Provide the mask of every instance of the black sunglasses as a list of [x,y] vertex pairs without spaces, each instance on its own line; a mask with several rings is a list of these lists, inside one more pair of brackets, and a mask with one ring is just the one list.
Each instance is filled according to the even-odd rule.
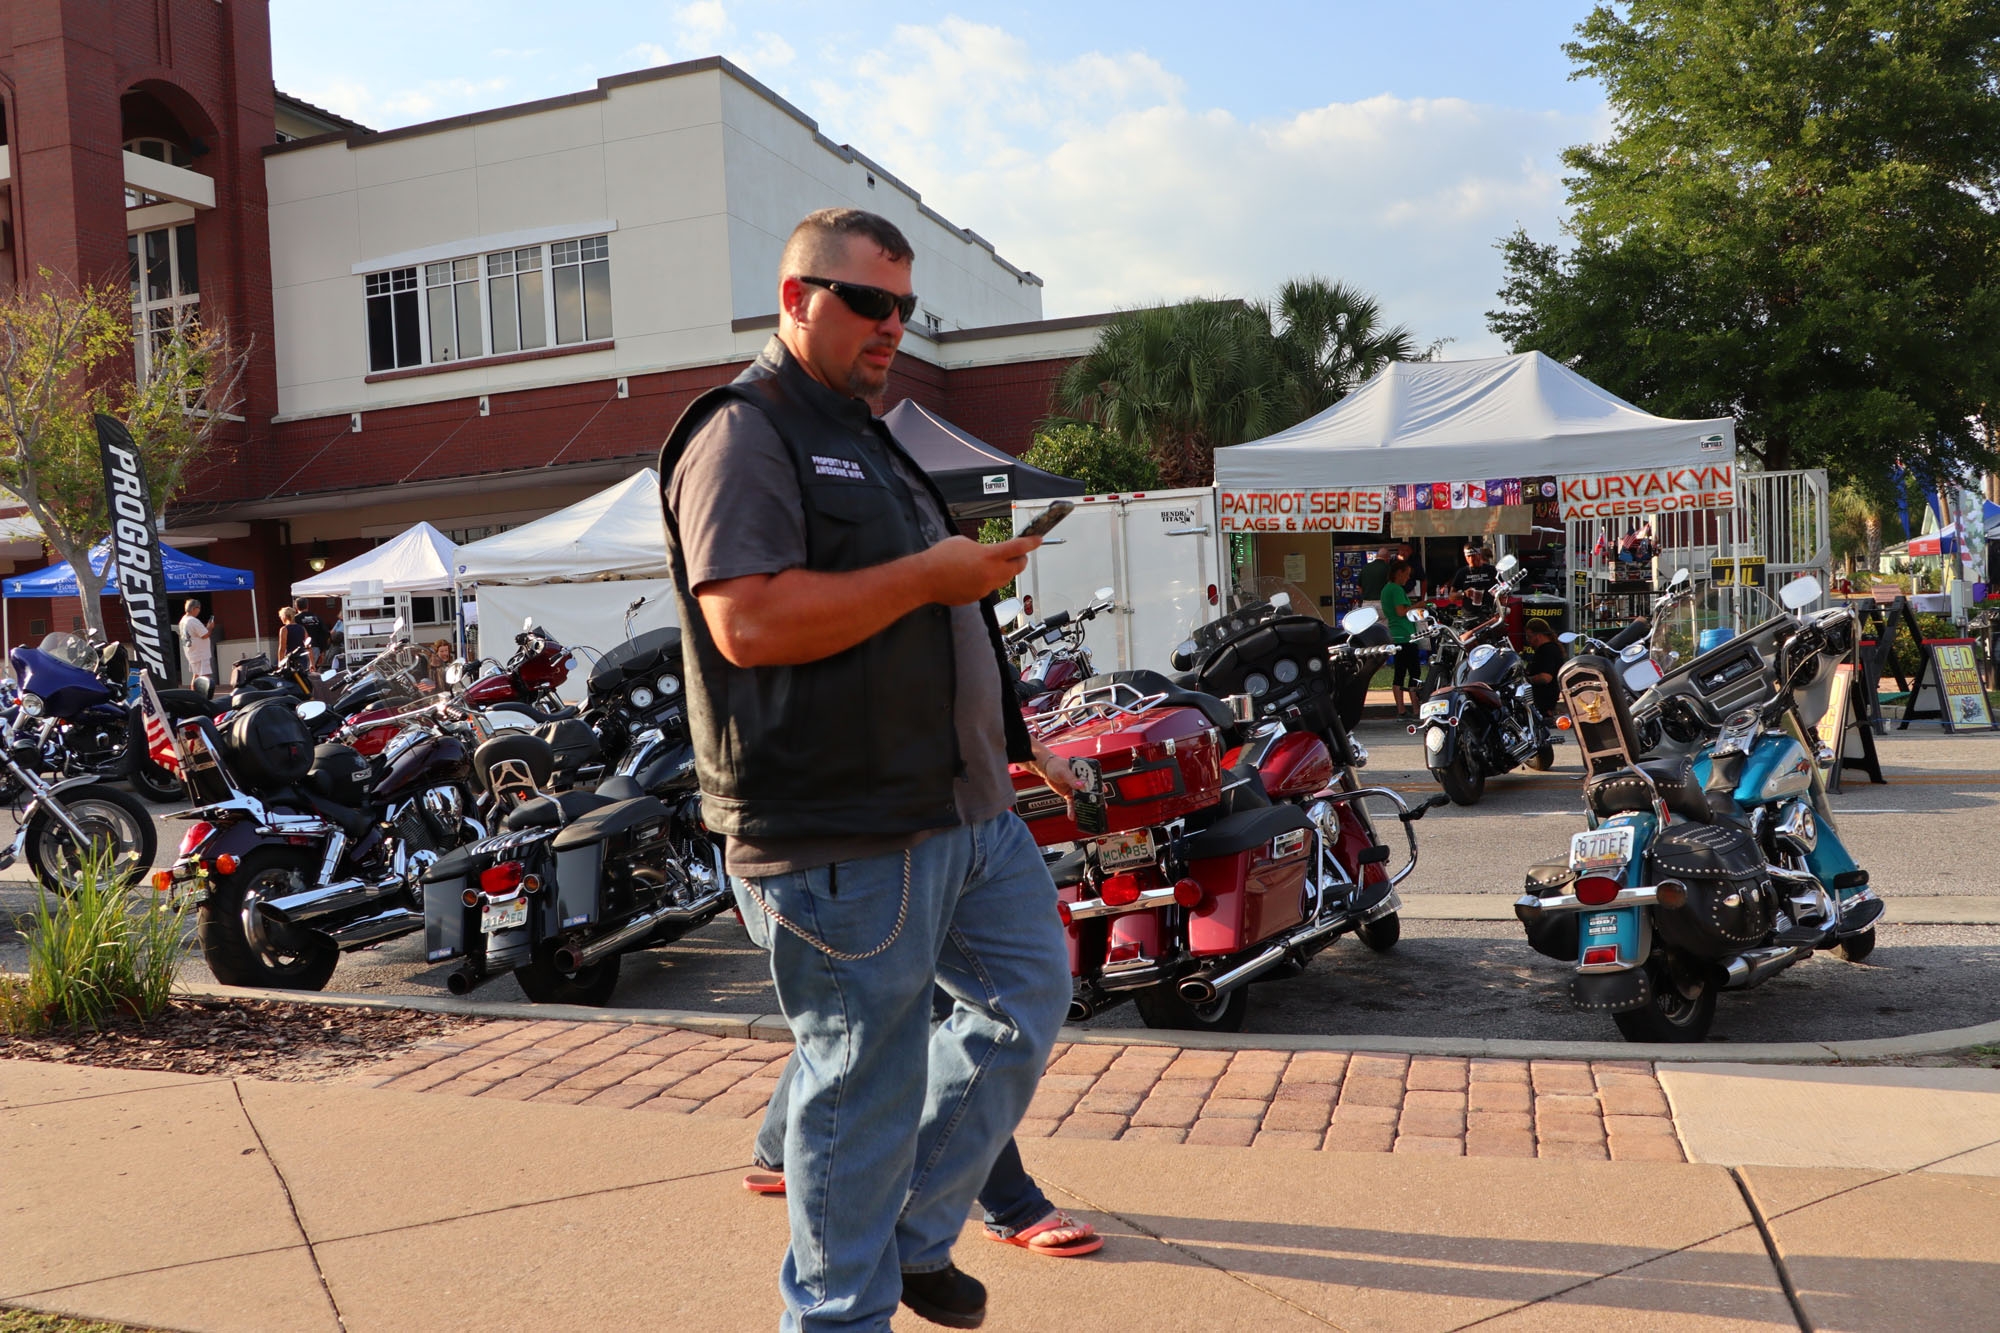
[[901,295],[882,288],[810,276],[801,276],[798,281],[826,289],[838,298],[852,311],[863,318],[876,321],[885,320],[893,310],[904,324],[908,324],[919,303],[919,297],[914,294]]

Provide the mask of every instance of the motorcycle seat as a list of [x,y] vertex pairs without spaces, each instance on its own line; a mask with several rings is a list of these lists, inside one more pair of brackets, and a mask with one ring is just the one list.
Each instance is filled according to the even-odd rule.
[[308,791],[294,788],[294,793],[320,817],[335,825],[351,838],[365,831],[372,821],[369,813],[326,799]]
[[1187,838],[1181,850],[1189,862],[1232,855],[1253,850],[1290,831],[1312,828],[1311,821],[1297,805],[1285,803],[1230,814]]
[[644,823],[666,821],[669,812],[662,803],[652,797],[642,796],[636,799],[612,803],[573,820],[555,838],[552,845],[558,852],[595,844]]
[[572,790],[524,802],[508,813],[502,822],[505,828],[512,831],[534,828],[560,828],[571,824],[591,813],[614,803],[608,798],[594,793]]
[[614,802],[628,801],[642,797],[648,794],[634,777],[623,775],[615,775],[600,783],[596,790],[596,794]]
[[[1645,760],[1638,766],[1656,785],[1671,814],[1693,822],[1706,824],[1713,821],[1714,815],[1706,794],[1694,777],[1691,763],[1686,758]],[[1618,813],[1650,810],[1651,795],[1646,783],[1629,767],[1586,780],[1583,793],[1586,805],[1600,818]]]
[[1233,733],[1239,723],[1226,703],[1215,696],[1181,686],[1159,672],[1147,669],[1133,669],[1100,674],[1089,678],[1072,688],[1071,697],[1077,692],[1117,684],[1125,684],[1145,695],[1163,694],[1163,706],[1193,708],[1201,712],[1208,721],[1226,735]]
[[1076,885],[1082,882],[1086,865],[1085,848],[1081,845],[1077,845],[1048,865],[1048,871],[1058,888]]

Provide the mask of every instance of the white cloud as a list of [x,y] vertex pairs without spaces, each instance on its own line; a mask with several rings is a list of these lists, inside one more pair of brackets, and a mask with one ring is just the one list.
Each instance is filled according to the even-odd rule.
[[780,34],[759,30],[746,39],[740,36],[723,0],[694,0],[671,10],[667,41],[640,43],[632,52],[650,66],[719,54],[756,76],[763,77],[789,66],[797,53]]
[[1436,98],[1375,97],[1320,105],[1259,122],[1187,104],[1182,81],[1143,52],[1092,53],[1061,63],[1039,61],[1027,42],[999,28],[949,17],[934,26],[898,28],[887,44],[851,63],[852,79],[814,81],[810,104],[835,139],[852,142],[921,190],[927,204],[995,241],[1004,256],[1046,278],[1046,314],[1084,313],[1198,294],[1267,296],[1287,277],[1315,272],[1357,284],[1381,298],[1390,319],[1410,324],[1422,339],[1451,336],[1453,356],[1501,351],[1483,325],[1502,275],[1494,243],[1518,223],[1549,238],[1562,210],[1559,150],[1602,133],[1597,119]]
[[484,109],[504,102],[509,82],[505,78],[479,80],[457,79],[432,80],[413,87],[383,90],[355,80],[334,79],[321,82],[307,81],[296,88],[297,97],[374,128],[386,128]]

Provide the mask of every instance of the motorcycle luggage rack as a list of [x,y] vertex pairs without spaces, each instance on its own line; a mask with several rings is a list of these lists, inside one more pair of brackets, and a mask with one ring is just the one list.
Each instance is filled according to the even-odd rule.
[[1129,683],[1120,681],[1086,690],[1075,699],[1029,720],[1031,730],[1038,738],[1086,720],[1095,720],[1108,717],[1137,715],[1161,703],[1167,696],[1164,692],[1144,693]]

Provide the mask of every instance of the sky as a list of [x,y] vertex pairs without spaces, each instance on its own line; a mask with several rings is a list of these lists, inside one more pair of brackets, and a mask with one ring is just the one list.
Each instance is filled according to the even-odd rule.
[[588,88],[601,76],[721,53],[914,188],[937,212],[993,241],[1001,256],[1045,278],[1044,315],[1090,314],[1188,296],[1269,297],[1285,278],[1316,274],[1358,285],[1425,343],[1443,337],[1449,358],[1504,352],[1484,325],[1502,274],[1495,242],[1519,225],[1541,240],[1561,239],[1563,147],[1603,139],[1610,125],[1599,85],[1572,77],[1562,49],[1589,0],[1405,0],[1401,3],[1144,3],[1028,0],[960,6],[860,0],[839,6],[793,0],[598,0],[569,7],[510,0],[271,0],[275,74],[280,89],[382,129]]

